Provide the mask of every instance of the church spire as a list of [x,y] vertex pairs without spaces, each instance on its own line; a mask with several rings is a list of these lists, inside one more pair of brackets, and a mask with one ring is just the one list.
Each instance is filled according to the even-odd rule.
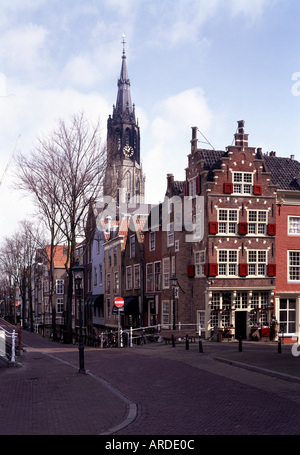
[[134,112],[133,111],[133,107],[131,99],[130,86],[130,81],[128,75],[126,62],[125,43],[126,45],[125,39],[125,35],[123,35],[123,46],[122,63],[120,77],[118,81],[118,91],[117,98],[116,109],[121,111],[121,114],[125,112],[126,108],[128,108],[130,113]]

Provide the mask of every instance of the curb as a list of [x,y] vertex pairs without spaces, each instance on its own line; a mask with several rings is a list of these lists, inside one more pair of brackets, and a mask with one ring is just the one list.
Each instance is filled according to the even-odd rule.
[[[91,377],[119,398],[126,403],[128,410],[127,417],[119,424],[114,427],[103,432],[99,433],[99,435],[110,435],[119,431],[127,426],[132,423],[135,419],[137,415],[137,405],[131,401],[117,389],[100,377],[95,375],[88,370],[84,373]],[[44,355],[50,357],[76,369],[78,369],[78,367],[67,361],[55,356],[56,355],[46,353],[36,348],[26,345],[32,349],[39,352]]]
[[286,381],[300,383],[300,378],[271,370],[266,369],[243,363],[234,361],[220,357],[214,356],[210,356],[213,360],[244,369],[256,372],[281,379]]

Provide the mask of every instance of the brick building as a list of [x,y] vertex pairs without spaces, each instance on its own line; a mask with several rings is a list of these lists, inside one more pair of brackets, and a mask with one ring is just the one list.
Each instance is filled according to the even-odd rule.
[[129,219],[129,223],[127,239],[122,255],[122,285],[121,294],[124,299],[124,314],[122,320],[122,327],[139,327],[143,326],[142,318],[144,287],[144,236],[142,232],[145,220],[133,217]]
[[293,156],[289,158],[277,157],[274,151],[264,157],[272,179],[277,189],[276,243],[276,261],[280,266],[280,274],[279,272],[276,279],[275,300],[275,314],[280,335],[284,335],[284,342],[295,342],[295,337],[299,337],[300,317],[300,212],[300,163],[295,160]]
[[[162,219],[167,221],[161,223],[161,272],[162,280],[160,297],[161,303],[158,313],[158,322],[166,322],[180,324],[201,324],[202,332],[206,338],[211,337],[216,327],[224,336],[229,335],[243,338],[260,337],[268,334],[273,310],[276,272],[275,247],[276,221],[276,189],[270,178],[261,149],[248,146],[248,136],[244,131],[244,121],[239,121],[234,145],[227,147],[225,151],[206,150],[197,148],[197,128],[192,128],[191,152],[188,156],[188,164],[185,183],[175,182],[172,176],[168,176],[167,196],[169,200],[165,201],[162,208]],[[170,284],[171,275],[176,277],[176,286],[174,295]],[[148,241],[145,238],[145,255]],[[145,257],[147,283],[147,258]]]
[[274,300],[276,268],[275,251],[276,217],[276,189],[270,178],[261,149],[248,146],[248,136],[244,131],[244,121],[239,121],[234,145],[227,147],[225,151],[212,151],[197,148],[197,129],[193,128],[189,163],[186,173],[186,195],[193,197],[198,194],[204,197],[204,229],[202,241],[193,243],[194,276],[189,277],[194,288],[193,297],[198,313],[198,319],[204,324],[206,337],[211,336],[212,331],[216,326],[224,335],[230,334],[236,337],[248,338],[266,335],[270,324]]

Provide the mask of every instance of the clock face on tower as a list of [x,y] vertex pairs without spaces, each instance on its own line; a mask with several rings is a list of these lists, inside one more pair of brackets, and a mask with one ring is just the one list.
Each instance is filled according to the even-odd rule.
[[126,157],[131,157],[133,155],[134,151],[132,147],[127,145],[127,147],[126,145],[123,149],[123,152]]

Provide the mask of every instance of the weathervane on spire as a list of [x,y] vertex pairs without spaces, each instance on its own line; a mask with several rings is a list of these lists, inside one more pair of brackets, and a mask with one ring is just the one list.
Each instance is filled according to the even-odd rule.
[[126,41],[125,40],[126,36],[124,33],[122,36],[123,51],[123,55],[125,55],[125,47]]

